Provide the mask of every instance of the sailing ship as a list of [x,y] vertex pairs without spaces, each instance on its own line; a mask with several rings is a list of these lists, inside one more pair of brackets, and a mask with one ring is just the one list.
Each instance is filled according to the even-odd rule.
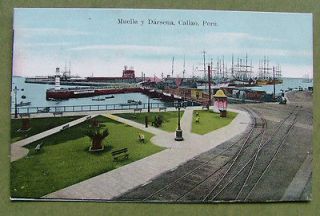
[[279,84],[283,83],[281,72],[281,67],[278,63],[278,65],[274,67],[270,67],[269,64],[269,60],[265,55],[262,61],[261,59],[259,62],[259,67],[258,76],[256,81],[257,85],[266,85]]
[[311,83],[312,81],[312,79],[308,76],[310,75],[306,73],[303,77],[303,78],[302,82],[305,83]]
[[243,58],[237,58],[237,62],[235,64],[234,59],[233,55],[232,57],[232,63],[231,72],[230,70],[232,83],[230,85],[238,87],[249,87],[256,86],[257,83],[253,77],[253,69],[252,60],[250,60],[250,66],[248,62],[248,55],[246,54],[247,55]]

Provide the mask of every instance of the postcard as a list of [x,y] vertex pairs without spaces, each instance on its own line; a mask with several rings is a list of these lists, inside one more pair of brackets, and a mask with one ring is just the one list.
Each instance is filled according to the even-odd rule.
[[313,72],[312,13],[285,13],[200,10],[142,9],[46,8],[15,8],[14,13],[14,36],[11,105],[11,142],[10,191],[12,200],[81,200],[86,201],[195,203],[309,201],[311,197],[312,170]]

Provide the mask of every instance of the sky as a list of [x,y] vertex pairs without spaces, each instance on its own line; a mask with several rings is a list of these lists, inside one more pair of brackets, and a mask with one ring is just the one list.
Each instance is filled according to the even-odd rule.
[[[136,76],[141,76],[142,72],[149,76],[165,76],[172,73],[172,60],[174,56],[174,76],[181,76],[185,66],[186,76],[201,76],[203,67],[203,51],[206,51],[206,62],[213,61],[214,66],[218,58],[223,58],[230,69],[232,56],[243,58],[247,55],[249,60],[253,62],[253,71],[257,71],[259,62],[266,55],[270,61],[270,66],[280,64],[283,77],[302,77],[308,74],[311,78],[313,73],[312,34],[312,14],[300,13],[235,12],[231,11],[196,10],[156,10],[134,9],[29,9],[19,8],[14,10],[14,27],[13,75],[26,76],[41,76],[54,75],[56,66],[63,70],[71,65],[71,74],[84,77],[92,76],[121,76],[124,66],[133,67],[136,72]],[[149,23],[149,20],[164,22],[156,24]],[[119,19],[129,22],[120,24]]]

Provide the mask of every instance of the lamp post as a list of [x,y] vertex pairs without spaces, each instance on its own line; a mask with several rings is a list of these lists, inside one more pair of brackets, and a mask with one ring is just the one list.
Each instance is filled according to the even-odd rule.
[[182,105],[181,102],[178,102],[176,106],[176,107],[178,110],[178,127],[176,131],[176,135],[175,140],[178,141],[183,141],[182,132],[180,122],[180,110]]
[[17,101],[17,91],[19,90],[16,85],[14,89],[13,89],[15,100],[14,107],[15,105],[15,118],[18,118]]
[[150,113],[150,96],[148,96],[148,113]]

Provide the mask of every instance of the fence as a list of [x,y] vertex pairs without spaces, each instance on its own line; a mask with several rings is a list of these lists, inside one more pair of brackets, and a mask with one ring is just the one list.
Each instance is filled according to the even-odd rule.
[[[85,105],[63,106],[58,106],[36,107],[17,107],[17,113],[20,114],[27,114],[46,113],[69,112],[82,112],[97,111],[120,110],[144,109],[148,109],[148,103],[135,104],[131,103],[133,104],[127,103],[129,104],[115,104],[93,105]],[[163,103],[149,103],[150,109],[162,108],[169,107],[175,107],[177,104],[177,102],[167,102]],[[183,106],[197,106],[200,104],[193,102],[185,101]],[[11,108],[11,114],[15,113],[15,107]]]

